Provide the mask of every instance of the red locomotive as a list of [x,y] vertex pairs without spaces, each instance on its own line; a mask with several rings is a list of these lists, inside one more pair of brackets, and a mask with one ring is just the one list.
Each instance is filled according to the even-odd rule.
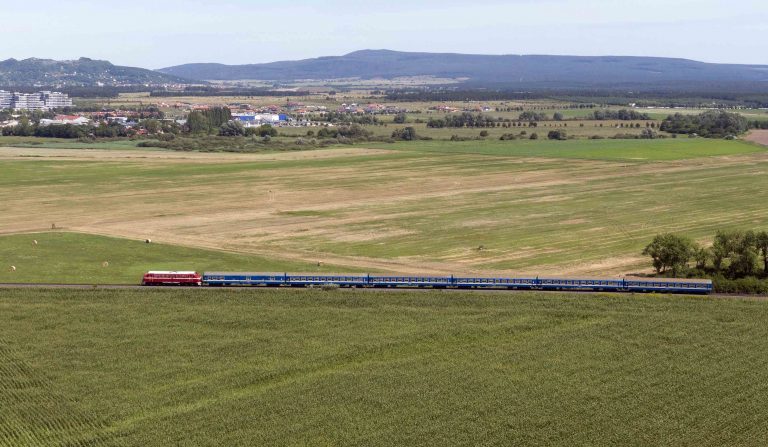
[[192,271],[149,271],[143,276],[142,285],[150,286],[174,285],[179,286],[202,286],[202,277],[199,273]]

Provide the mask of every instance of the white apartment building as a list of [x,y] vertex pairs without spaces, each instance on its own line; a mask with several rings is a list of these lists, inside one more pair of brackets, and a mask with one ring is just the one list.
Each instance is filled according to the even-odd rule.
[[0,109],[35,110],[46,110],[72,106],[72,100],[65,94],[57,92],[46,91],[30,94],[15,92],[11,93],[6,91],[0,90]]
[[72,107],[73,104],[71,99],[66,94],[58,92],[42,91],[41,96],[44,102],[46,108],[50,109],[66,107]]
[[12,100],[13,96],[11,92],[0,90],[0,109],[9,109],[11,108]]
[[15,109],[38,110],[45,110],[45,104],[42,99],[40,94],[27,94],[15,92],[13,95],[11,108]]

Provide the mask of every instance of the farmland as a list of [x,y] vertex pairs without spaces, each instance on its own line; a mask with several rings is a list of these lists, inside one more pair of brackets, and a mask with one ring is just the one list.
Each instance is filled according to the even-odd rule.
[[[436,273],[507,273],[615,275],[647,271],[649,263],[638,254],[656,232],[677,231],[706,241],[718,229],[759,227],[768,224],[766,176],[768,152],[759,146],[741,142],[687,139],[620,140],[440,142],[428,141],[261,154],[176,152],[101,147],[90,150],[53,148],[0,148],[0,230],[6,235],[54,230],[153,241],[186,249],[216,250],[245,256],[215,263],[215,255],[203,254],[204,262],[192,262],[191,254],[170,250],[133,265],[131,273],[150,264],[209,269],[234,267],[242,259],[243,268],[272,270],[307,269],[320,264],[348,271],[394,271]],[[45,262],[56,266],[68,260],[68,249],[57,255],[50,251]],[[122,253],[99,255],[110,263],[121,262]],[[91,281],[93,274],[84,272],[82,281]],[[11,248],[5,256],[24,253]],[[16,261],[3,257],[6,267]]]
[[505,294],[273,290],[0,290],[0,446],[83,445],[478,445],[748,445],[761,446],[768,441],[765,423],[768,375],[768,308],[764,301],[733,301],[703,298],[519,293]]
[[8,235],[0,236],[0,257],[6,265],[12,265],[17,269],[13,272],[4,267],[0,272],[0,283],[23,282],[109,284],[138,283],[143,273],[149,270],[185,270],[189,269],[221,271],[237,271],[245,269],[256,271],[293,271],[310,272],[319,271],[328,272],[339,271],[339,267],[287,261],[269,260],[256,256],[167,245],[93,235],[62,232]]

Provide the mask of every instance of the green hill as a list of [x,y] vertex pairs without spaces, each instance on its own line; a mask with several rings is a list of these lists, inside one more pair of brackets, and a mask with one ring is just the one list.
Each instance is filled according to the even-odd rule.
[[166,74],[141,68],[118,66],[106,61],[83,58],[76,60],[60,61],[45,59],[30,58],[22,60],[10,59],[0,62],[0,85],[9,87],[16,86],[45,86],[68,87],[77,86],[81,87],[102,86],[160,85],[165,84],[191,83],[191,81],[178,76]]

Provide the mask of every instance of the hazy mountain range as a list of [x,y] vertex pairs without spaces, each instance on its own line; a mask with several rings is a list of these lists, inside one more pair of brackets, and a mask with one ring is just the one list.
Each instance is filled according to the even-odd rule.
[[183,83],[191,82],[175,76],[141,68],[117,66],[107,61],[96,60],[81,58],[77,60],[59,61],[44,59],[31,58],[22,60],[11,59],[0,61],[0,86],[58,86],[62,87],[103,85],[110,86],[137,85],[149,84],[153,85]]
[[160,72],[190,79],[211,80],[265,80],[286,81],[304,79],[331,79],[355,77],[365,79],[382,78],[386,79],[408,76],[432,76],[442,78],[465,79],[470,84],[498,84],[536,87],[561,86],[589,86],[686,83],[763,83],[768,87],[768,65],[743,65],[706,63],[683,59],[651,57],[512,55],[474,55],[466,54],[401,52],[386,50],[363,50],[340,56],[323,57],[303,60],[243,65],[228,65],[208,63],[187,64],[160,69]]
[[195,83],[208,80],[262,80],[286,83],[298,80],[325,80],[345,78],[376,79],[422,76],[459,80],[468,87],[527,88],[563,88],[646,87],[687,89],[705,86],[724,90],[745,89],[768,91],[768,65],[747,65],[704,63],[685,59],[650,57],[602,56],[496,55],[400,52],[385,50],[362,50],[345,55],[290,61],[242,65],[229,65],[210,63],[187,64],[155,70],[114,65],[109,62],[84,58],[71,61],[57,61],[45,59],[6,60],[0,62],[0,86],[114,86]]

